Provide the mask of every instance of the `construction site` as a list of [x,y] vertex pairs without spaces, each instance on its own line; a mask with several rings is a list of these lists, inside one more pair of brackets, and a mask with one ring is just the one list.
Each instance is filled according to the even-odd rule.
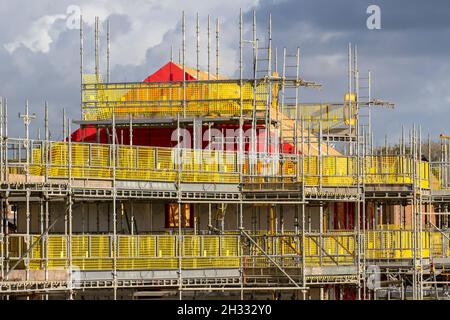
[[[272,48],[272,16],[256,17],[245,27],[242,11],[236,18],[238,61],[236,78],[221,75],[220,21],[208,19],[207,29],[200,31],[199,18],[190,31],[196,34],[197,42],[188,44],[196,53],[196,65],[186,64],[186,19],[183,12],[180,24],[180,48],[177,61],[168,52],[167,62],[141,82],[110,82],[110,21],[102,33],[99,18],[95,19],[95,70],[85,71],[83,18],[80,25],[80,58],[80,90],[80,115],[78,119],[63,118],[64,140],[52,141],[49,134],[49,109],[46,102],[39,117],[30,113],[27,101],[19,116],[24,125],[24,139],[8,136],[8,97],[0,99],[0,299],[160,299],[395,300],[450,299],[450,237],[449,224],[450,190],[450,137],[441,134],[439,156],[432,157],[431,138],[424,133],[420,125],[404,128],[397,144],[375,145],[371,113],[395,108],[394,103],[372,96],[371,72],[359,66],[357,45],[348,44],[347,72],[341,79],[348,89],[331,102],[302,101],[303,91],[321,89],[320,79],[303,79],[300,50],[295,43],[292,48]],[[29,128],[32,121],[43,121],[43,137],[31,137]],[[207,45],[207,64],[200,60],[200,32]],[[244,38],[244,28],[251,28],[251,39]],[[106,38],[107,46],[100,51],[100,37]]]

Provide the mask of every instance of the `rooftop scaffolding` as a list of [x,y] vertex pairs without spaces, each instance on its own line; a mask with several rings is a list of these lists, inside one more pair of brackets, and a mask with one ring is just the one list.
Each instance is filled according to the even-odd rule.
[[[121,289],[162,288],[173,290],[182,298],[192,291],[235,291],[241,299],[250,298],[248,292],[261,291],[294,292],[296,298],[352,296],[362,300],[376,297],[379,290],[399,290],[408,287],[404,294],[418,300],[432,294],[445,296],[445,275],[450,268],[449,220],[450,198],[447,169],[449,148],[443,142],[440,162],[423,158],[421,129],[413,126],[408,142],[403,133],[398,148],[374,147],[371,113],[374,106],[393,107],[391,103],[371,97],[371,73],[366,79],[360,78],[356,47],[348,46],[348,89],[342,102],[302,103],[300,90],[319,87],[317,83],[301,79],[299,47],[293,55],[283,49],[280,77],[278,70],[278,50],[272,51],[272,19],[268,19],[267,37],[258,34],[254,12],[250,40],[244,40],[242,11],[239,18],[239,78],[229,79],[220,75],[220,22],[216,19],[216,72],[211,72],[210,18],[208,17],[208,63],[206,72],[199,70],[199,19],[196,24],[196,69],[186,66],[186,26],[184,12],[182,18],[182,48],[178,65],[171,62],[161,69],[176,68],[168,73],[158,71],[143,82],[115,83],[111,81],[109,40],[105,81],[100,71],[99,22],[96,18],[95,74],[87,74],[83,68],[83,24],[80,29],[81,51],[81,119],[74,121],[83,128],[94,128],[97,143],[69,133],[71,122],[64,119],[65,141],[50,141],[47,103],[45,107],[45,139],[13,138],[8,135],[7,100],[2,100],[0,127],[0,222],[0,295],[66,293],[68,298],[92,294],[91,289],[109,289],[114,299],[121,298]],[[368,284],[372,266],[376,268],[381,281],[397,281],[402,287],[371,288]],[[168,135],[168,131],[157,131],[163,127],[171,129],[176,141],[159,136],[162,145],[151,145],[151,139],[136,139],[140,135]],[[244,49],[251,49],[252,77],[244,78]],[[193,143],[188,148],[183,145],[188,133]],[[227,129],[234,130],[231,137],[224,135]],[[30,119],[28,105],[23,119]],[[211,130],[218,130],[220,135],[212,137]],[[365,98],[359,91],[369,91]]]

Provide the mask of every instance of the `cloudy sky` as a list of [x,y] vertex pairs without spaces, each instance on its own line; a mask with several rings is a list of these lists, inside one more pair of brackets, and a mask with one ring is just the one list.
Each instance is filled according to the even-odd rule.
[[[230,0],[226,1],[204,0],[189,1],[175,0],[99,0],[95,1],[3,0],[0,5],[0,94],[9,98],[11,134],[23,136],[23,127],[16,114],[24,109],[24,100],[29,98],[31,109],[38,115],[31,128],[34,135],[43,123],[43,100],[49,101],[52,138],[62,138],[62,107],[66,108],[71,118],[80,118],[79,30],[73,28],[73,10],[80,8],[85,21],[85,72],[93,71],[93,26],[95,14],[103,21],[109,18],[111,26],[111,81],[141,81],[170,58],[170,47],[173,46],[176,61],[181,41],[180,22],[182,9],[186,12],[187,30],[187,63],[195,66],[195,18],[198,11],[200,18],[201,65],[206,66],[206,21],[209,13],[213,22],[219,17],[221,26],[221,73],[236,77],[238,64],[238,33],[239,7],[244,11],[245,38],[250,39],[252,11],[256,10],[259,38],[265,38],[268,16],[272,12],[274,47],[285,48],[292,53],[298,46],[302,50],[301,73],[303,78],[320,82],[324,87],[321,91],[309,89],[302,92],[302,97],[309,101],[342,101],[346,89],[347,45],[351,42],[358,45],[360,71],[363,76],[371,69],[373,95],[396,103],[396,110],[376,110],[374,118],[374,126],[379,142],[388,134],[390,140],[397,140],[402,125],[422,124],[424,135],[430,133],[435,139],[441,132],[450,133],[450,0],[421,1],[401,0]],[[366,27],[367,7],[376,3],[381,9],[381,30],[370,30]],[[105,31],[101,44],[102,70],[105,71]]]

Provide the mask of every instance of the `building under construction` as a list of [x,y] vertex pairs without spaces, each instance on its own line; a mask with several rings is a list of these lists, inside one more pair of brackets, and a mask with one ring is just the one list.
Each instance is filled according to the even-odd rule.
[[374,146],[371,114],[375,108],[392,108],[391,103],[371,96],[371,72],[360,72],[356,47],[348,47],[348,74],[342,76],[349,88],[334,102],[303,102],[299,93],[304,90],[318,90],[320,83],[301,78],[299,48],[272,49],[272,20],[268,16],[262,33],[258,30],[254,13],[250,39],[244,39],[242,12],[238,19],[239,37],[236,42],[239,52],[238,78],[227,78],[220,73],[219,20],[207,26],[207,69],[199,68],[200,34],[198,15],[196,26],[196,66],[187,66],[185,16],[181,22],[181,47],[177,63],[172,59],[142,82],[110,82],[109,43],[109,22],[107,26],[106,72],[100,73],[100,25],[97,17],[95,25],[95,71],[86,74],[83,65],[83,22],[80,23],[81,91],[81,117],[64,121],[65,141],[50,141],[47,109],[45,104],[44,139],[30,137],[29,126],[34,117],[25,105],[25,113],[20,115],[25,125],[25,139],[8,136],[8,102],[3,97],[0,112],[0,218],[0,297],[4,299],[126,299],[147,297],[171,299],[216,298],[255,299],[445,299],[449,297],[450,271],[449,213],[450,199],[450,139],[442,135],[439,159],[432,159],[430,139],[423,139],[420,126],[404,129],[396,145]]

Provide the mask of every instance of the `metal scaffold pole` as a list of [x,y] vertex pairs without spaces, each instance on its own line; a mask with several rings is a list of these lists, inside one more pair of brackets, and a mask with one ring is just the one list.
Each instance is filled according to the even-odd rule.
[[[281,88],[281,92],[280,111],[276,114],[280,113],[280,140],[283,147],[284,144],[285,137],[284,133],[284,130],[285,108],[286,84],[286,49],[284,46],[282,53],[282,65]],[[294,145],[294,149],[295,151],[295,147]]]
[[[257,149],[257,125],[256,121],[257,121],[256,115],[257,107],[257,87],[258,81],[257,83],[258,53],[258,42],[256,32],[256,11],[253,11],[253,24],[252,28],[253,34],[252,42],[253,46],[253,101],[252,124],[252,145],[251,152],[256,159],[258,150]],[[254,175],[255,171],[252,164],[252,169],[251,174]]]
[[[240,82],[239,80],[240,88],[239,96],[240,106],[239,129],[239,176],[239,180],[241,188],[242,188],[244,181],[244,147],[243,130],[244,126],[243,111],[243,14],[242,9],[240,9],[239,22],[239,38],[240,36],[239,45],[239,74]],[[239,250],[239,262],[240,284],[241,289],[240,294],[240,299],[243,300],[244,298],[244,271],[243,246],[242,235],[238,238],[239,244],[238,246]],[[243,221],[243,211],[242,194],[239,201],[238,208],[239,221],[238,230],[244,230]]]
[[220,70],[220,22],[219,18],[216,18],[216,80],[220,79],[219,78]]
[[[7,227],[7,218],[6,220],[7,215],[5,212],[5,199],[2,193],[0,200],[0,279],[3,280],[4,278],[4,255],[5,255],[4,251],[8,251],[8,248],[4,249],[4,235],[5,223]],[[3,158],[4,154],[4,142],[3,127],[4,121],[3,116],[4,118],[3,111],[3,97],[0,97],[0,180],[2,184],[5,180],[4,173],[4,162]]]
[[[352,57],[352,46],[350,42],[348,45],[348,90],[347,107],[347,114],[349,125],[349,133],[350,137],[348,138],[351,138],[352,130],[351,120],[352,116],[352,86],[353,78]],[[352,157],[353,153],[352,143],[350,141],[349,146],[349,153]]]
[[356,203],[356,208],[355,212],[356,216],[356,229],[357,251],[357,269],[360,276],[357,296],[359,301],[365,297],[361,295],[361,286],[365,287],[365,265],[361,263],[364,247],[363,248],[364,241],[361,241],[365,234],[361,234],[361,205],[364,205],[364,189],[361,183],[361,168],[362,162],[360,148],[360,138],[359,105],[359,81],[358,56],[357,47],[355,44],[354,49],[354,68],[355,98],[355,124],[356,146],[357,186],[358,193],[360,194]]
[[417,199],[416,195],[417,185],[417,176],[416,155],[417,157],[415,134],[415,123],[412,128],[411,139],[411,159],[412,169],[413,187],[412,204],[412,208],[413,240],[412,238],[413,257],[414,261],[413,262],[413,287],[412,289],[413,299],[416,300],[419,298],[418,291],[418,274],[417,270],[419,267],[417,261],[418,257],[417,232]]
[[240,37],[239,46],[239,79],[240,77],[239,84],[240,85],[239,92],[239,103],[240,107],[239,116],[239,162],[240,184],[243,184],[243,174],[244,165],[243,167],[244,156],[243,152],[244,152],[243,130],[244,126],[243,111],[243,16],[242,9],[240,9],[239,24],[239,33]]
[[8,157],[8,137],[9,139],[8,132],[8,101],[6,97],[4,99],[4,137],[3,141],[4,147],[4,158],[5,163],[4,170],[5,170],[4,177],[7,182],[9,180],[9,176],[8,163],[9,162]]
[[97,15],[95,18],[95,70],[96,82],[97,84],[100,83],[100,63],[99,59],[100,53],[100,45],[99,32],[100,34],[99,27],[99,18]]
[[[242,7],[239,12],[239,182],[242,188],[244,181],[244,135],[243,130],[244,132],[243,95],[242,91],[243,89],[243,48],[244,44],[243,33],[243,24]],[[243,246],[242,235],[238,238],[239,244],[239,264],[240,286],[241,287],[240,296],[241,300],[244,300],[244,271]],[[240,198],[239,209],[239,224],[238,229],[242,231],[244,229],[242,195],[238,198]]]
[[24,261],[26,269],[26,280],[28,281],[30,277],[30,257],[29,253],[31,240],[30,229],[30,213],[31,215],[30,208],[30,194],[31,192],[28,187],[26,190],[26,251],[26,257]]
[[3,110],[4,106],[4,101],[3,97],[0,97],[0,181],[5,181],[4,166],[4,136],[3,132],[4,118]]
[[200,70],[199,64],[200,46],[200,29],[199,18],[199,14],[197,11],[196,18],[196,79],[199,80],[199,76]]
[[117,234],[117,198],[116,175],[116,164],[117,160],[116,141],[116,126],[115,111],[113,108],[112,121],[112,182],[112,193],[113,227],[113,236],[112,240],[113,246],[112,245],[113,257],[113,290],[114,300],[117,300],[117,256],[118,252],[117,241],[118,241]]
[[369,69],[368,74],[368,134],[367,132],[369,139],[368,138],[369,150],[369,154],[373,156],[373,140],[371,140],[372,132],[372,109],[371,111],[372,105],[372,92],[371,83],[372,81],[371,76],[371,72]]
[[210,15],[208,15],[207,22],[207,79],[209,82],[210,78],[210,71],[211,73],[210,67],[210,63],[211,57],[210,59],[211,51],[211,19]]
[[29,127],[31,123],[31,120],[35,119],[36,115],[34,113],[32,114],[29,113],[29,105],[28,100],[26,100],[25,105],[25,113],[23,114],[19,113],[19,118],[22,118],[24,123],[25,129],[25,138],[24,145],[26,153],[25,172],[25,176],[26,182],[29,182],[29,178],[30,172],[29,173],[30,161],[30,155],[31,143],[29,133]]
[[73,274],[72,243],[72,232],[73,220],[72,211],[73,207],[72,182],[72,147],[71,126],[70,119],[67,119],[68,137],[68,196],[67,201],[68,211],[67,209],[68,215],[68,231],[67,246],[69,269],[69,299],[73,301]]
[[179,300],[182,300],[183,295],[182,292],[183,287],[182,270],[182,253],[183,255],[182,246],[183,241],[182,236],[182,201],[181,184],[182,162],[182,154],[183,150],[180,145],[180,140],[181,136],[180,131],[180,118],[178,113],[177,116],[177,147],[176,151],[177,181],[176,179],[177,187],[177,204],[178,226],[177,243],[178,273],[178,286]]
[[366,182],[365,171],[366,164],[365,160],[367,153],[367,142],[364,127],[362,129],[363,145],[362,158],[362,162],[361,166],[363,169],[361,173],[361,187],[362,191],[361,193],[362,199],[361,203],[362,207],[362,240],[361,244],[362,248],[362,280],[362,300],[366,300],[367,295],[366,272],[366,250],[367,246],[366,241],[366,213],[365,190],[365,180]]
[[182,104],[183,110],[183,118],[186,118],[186,67],[185,63],[186,47],[186,32],[185,27],[186,29],[185,14],[183,10],[182,15],[182,21],[181,25],[182,29],[182,70],[183,74],[182,78],[183,94],[183,106]]
[[272,118],[271,114],[272,106],[272,51],[272,17],[270,13],[269,16],[268,36],[267,59],[267,85],[268,89],[267,98],[267,103],[266,108],[267,108],[265,125],[266,129],[265,146],[265,152],[268,153],[270,152],[270,147],[272,146],[271,141],[271,134]]
[[418,175],[419,183],[418,200],[419,204],[418,211],[418,217],[419,247],[419,277],[418,281],[419,289],[419,300],[422,300],[424,296],[423,287],[423,200],[422,196],[423,192],[422,187],[423,180],[422,179],[423,172],[422,165],[422,129],[419,124],[418,132],[419,130],[418,137],[418,160],[419,166]]
[[83,116],[83,75],[84,65],[83,67],[84,61],[84,56],[83,49],[84,51],[83,30],[83,18],[81,14],[80,17],[80,65],[80,115],[81,119]]
[[107,49],[106,47],[107,60],[106,65],[107,63],[107,72],[106,76],[107,76],[106,82],[109,83],[110,83],[110,62],[111,57],[110,56],[110,21],[108,18],[107,23]]

